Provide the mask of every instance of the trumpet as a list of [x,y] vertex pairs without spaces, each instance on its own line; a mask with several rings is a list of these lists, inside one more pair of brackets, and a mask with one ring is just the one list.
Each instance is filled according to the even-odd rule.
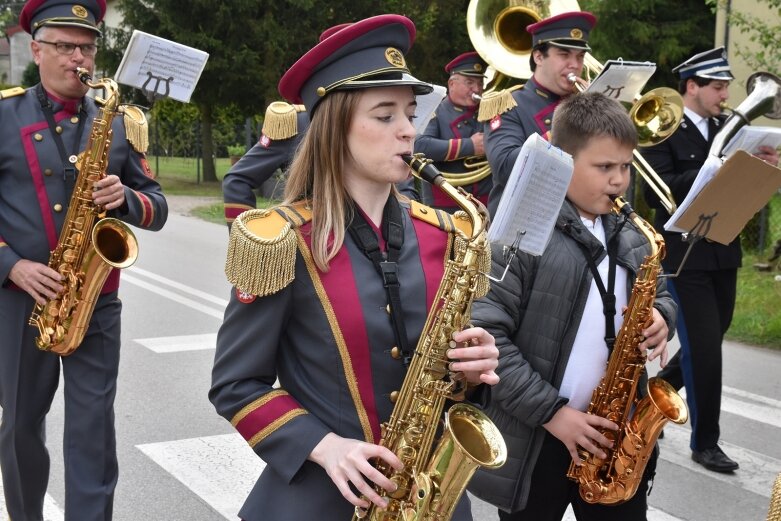
[[[683,119],[683,101],[681,96],[673,89],[661,87],[652,90],[644,95],[636,97],[629,110],[629,115],[638,133],[638,147],[644,147],[655,145],[662,142],[675,132]],[[662,205],[669,214],[675,213],[677,206],[670,189],[636,149],[633,152],[633,166],[659,198]],[[602,64],[587,52],[584,59],[584,67],[587,73],[587,81],[591,80],[591,74],[599,74],[604,68]],[[579,92],[583,92],[586,88],[578,82],[578,77],[571,72],[567,78]]]

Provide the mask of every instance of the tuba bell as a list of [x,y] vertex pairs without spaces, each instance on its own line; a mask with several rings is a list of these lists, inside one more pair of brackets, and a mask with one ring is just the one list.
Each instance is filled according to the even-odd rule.
[[470,0],[467,11],[466,21],[469,38],[475,50],[490,65],[486,75],[491,77],[486,88],[486,93],[502,90],[532,76],[529,60],[532,48],[532,36],[525,30],[528,25],[561,13],[580,10],[577,0]]
[[753,119],[762,116],[772,119],[781,119],[781,79],[768,72],[757,72],[748,77],[747,84],[747,97],[734,109],[723,103],[721,104],[722,108],[732,113],[714,138],[709,151],[709,155],[720,157],[726,144],[732,139],[740,128],[749,124]]

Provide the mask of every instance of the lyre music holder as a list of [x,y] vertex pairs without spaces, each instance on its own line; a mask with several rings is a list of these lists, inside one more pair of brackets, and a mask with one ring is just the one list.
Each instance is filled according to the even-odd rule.
[[[158,99],[169,96],[170,91],[170,85],[174,78],[173,76],[165,77],[155,75],[150,71],[146,71],[147,77],[142,86],[141,90],[143,91],[150,103],[150,107]],[[151,83],[153,79],[155,81],[153,90],[148,88]],[[158,92],[162,83],[163,91]]]
[[683,257],[679,266],[674,274],[663,274],[658,277],[663,278],[674,278],[678,277],[694,245],[699,241],[705,238],[711,227],[713,219],[718,215],[718,211],[708,215],[700,214],[697,222],[690,231],[682,234],[682,240],[685,242],[690,243]]
[[505,246],[504,249],[503,256],[506,265],[500,278],[496,278],[487,273],[485,274],[491,281],[499,283],[503,282],[510,265],[518,250],[522,239],[526,232],[525,230],[519,230],[513,243],[510,247]]

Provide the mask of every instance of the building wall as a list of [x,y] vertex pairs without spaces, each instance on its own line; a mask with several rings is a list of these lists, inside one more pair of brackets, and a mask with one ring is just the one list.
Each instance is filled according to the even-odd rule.
[[21,84],[25,69],[32,60],[30,45],[32,39],[29,34],[21,30],[9,35],[10,45],[10,71],[9,84],[17,86]]
[[[731,68],[736,79],[730,87],[730,97],[728,101],[730,106],[736,107],[747,97],[746,86],[746,81],[750,75],[757,71],[752,69],[736,52],[736,45],[742,48],[757,48],[756,44],[751,43],[748,36],[729,24],[727,14],[725,10],[720,9],[717,14],[716,27],[715,46],[726,46]],[[771,11],[766,2],[754,0],[728,0],[727,5],[733,12],[746,13],[767,21],[772,25],[781,25],[776,14]],[[781,127],[781,120],[774,120],[763,117],[755,119],[752,124],[763,126],[772,126]]]

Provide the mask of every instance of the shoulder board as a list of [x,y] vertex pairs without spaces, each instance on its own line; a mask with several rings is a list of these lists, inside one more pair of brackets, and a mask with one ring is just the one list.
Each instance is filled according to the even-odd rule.
[[483,96],[479,106],[477,119],[481,122],[489,121],[495,117],[508,111],[517,106],[516,102],[511,93],[523,86],[517,85],[501,91],[495,91]]
[[303,105],[292,105],[288,103],[280,101],[270,103],[266,110],[262,129],[262,133],[269,138],[273,140],[278,140],[289,139],[297,135],[298,131],[297,124],[297,113],[306,111]]
[[472,232],[472,225],[465,212],[458,212],[451,214],[442,210],[432,208],[422,204],[414,200],[410,200],[410,206],[413,218],[415,218],[437,227],[449,233],[454,233],[457,229],[465,235],[470,236]]
[[148,132],[148,121],[143,111],[138,107],[134,105],[120,105],[119,112],[123,114],[123,118],[126,132],[126,136],[128,141],[136,152],[143,154],[147,152],[149,143]]
[[25,93],[25,89],[22,87],[12,87],[4,90],[0,90],[0,99],[4,99],[21,95]]
[[281,206],[268,209],[254,209],[243,212],[235,220],[231,228],[225,271],[228,280],[241,291],[254,295],[263,296],[275,293],[287,286],[294,279],[297,242],[294,230],[311,220],[311,212],[306,201],[287,206]]

